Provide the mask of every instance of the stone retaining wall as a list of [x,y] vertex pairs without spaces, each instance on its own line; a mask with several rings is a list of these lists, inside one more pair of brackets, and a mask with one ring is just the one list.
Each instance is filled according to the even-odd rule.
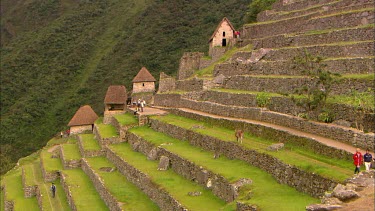
[[81,159],[77,160],[69,160],[65,158],[64,151],[62,146],[60,146],[60,156],[63,166],[64,169],[68,169],[79,168],[81,167]]
[[197,182],[200,186],[206,187],[208,181],[212,181],[212,185],[209,189],[217,196],[227,202],[232,202],[237,197],[239,193],[234,188],[228,180],[222,176],[197,165],[190,161],[180,156],[161,147],[157,146],[138,136],[132,133],[129,133],[127,139],[130,144],[138,151],[142,153],[147,156],[153,151],[157,152],[154,159],[160,160],[160,156],[165,156],[169,158],[172,169],[177,173],[185,178]]
[[170,91],[174,91],[176,88],[176,79],[173,77],[168,75],[161,71],[159,79],[159,83],[158,92],[161,93]]
[[81,136],[78,136],[78,145],[80,153],[82,156],[83,157],[94,157],[103,156],[105,155],[105,151],[103,149],[97,150],[85,150],[83,147],[82,140]]
[[24,197],[27,198],[28,198],[32,197],[36,195],[36,191],[38,187],[39,186],[35,185],[29,186],[30,185],[26,184],[25,177],[25,171],[23,167],[22,169],[22,184],[24,193]]
[[298,10],[314,6],[314,5],[325,4],[333,2],[334,0],[292,0],[279,0],[272,5],[272,9],[278,11],[285,11]]
[[37,185],[36,192],[36,198],[38,202],[39,209],[42,210],[43,210],[43,196],[38,186]]
[[[307,121],[301,118],[279,113],[264,110],[260,108],[252,108],[240,107],[236,108],[209,102],[201,102],[179,98],[175,95],[170,96],[165,94],[163,95],[155,95],[155,105],[178,108],[187,108],[221,116],[262,121],[287,127],[296,129],[310,133],[319,135],[339,141],[350,144],[350,145],[364,149],[373,147],[374,133],[368,133],[366,134],[356,129],[343,127],[331,124],[329,124]],[[280,137],[276,133],[288,133],[286,132],[260,125],[262,124],[248,123],[253,134],[263,137],[267,134],[259,133],[258,128],[264,128],[262,130],[272,131],[273,135],[268,137],[272,139],[279,139]],[[289,134],[288,137],[295,139],[296,135]],[[222,125],[227,127],[231,125],[230,121],[227,123]],[[194,116],[193,119],[202,119],[198,116]],[[340,157],[339,155],[335,155],[335,157]]]
[[65,176],[62,172],[60,179],[62,187],[66,195],[67,200],[69,205],[72,210],[73,211],[77,211],[76,204],[75,206],[74,198],[72,196],[71,190],[69,189],[69,185],[67,184],[65,180],[66,180]]
[[94,171],[90,166],[87,161],[83,158],[82,161],[82,169],[89,177],[93,183],[97,191],[107,206],[111,211],[122,211],[122,207],[121,207],[119,202],[116,199],[105,186],[104,183],[98,174],[94,172]]
[[7,201],[7,196],[6,196],[7,194],[6,190],[6,186],[2,186],[1,189],[2,189],[1,191],[3,192],[4,206],[4,210],[7,211],[14,211],[14,201],[8,200]]
[[202,90],[204,85],[204,81],[203,79],[193,78],[192,79],[184,80],[180,80],[176,81],[176,88],[177,90],[190,91],[197,91]]
[[97,125],[95,125],[94,128],[93,133],[95,137],[98,141],[101,146],[102,150],[103,149],[105,145],[106,146],[110,144],[119,143],[123,140],[120,139],[120,137],[116,137],[102,138],[97,127]]
[[338,183],[330,179],[325,178],[319,175],[301,170],[294,166],[289,165],[270,155],[249,149],[246,149],[235,142],[229,142],[220,140],[210,136],[202,135],[193,131],[182,128],[172,125],[166,124],[153,118],[151,121],[151,127],[155,130],[159,131],[181,140],[186,140],[192,145],[221,154],[231,159],[239,159],[244,161],[265,171],[273,176],[279,183],[288,185],[298,190],[298,191],[306,193],[314,197],[318,197],[323,195],[325,191],[333,189]]
[[43,160],[41,156],[40,158],[40,165],[44,181],[46,182],[50,182],[54,181],[60,177],[60,172],[58,171],[51,172],[47,172],[44,167]]
[[[266,61],[262,60],[256,63],[248,63],[248,64],[241,62],[247,59],[240,57],[236,57],[234,56],[230,62],[218,64],[214,66],[213,76],[217,76],[221,74],[227,77],[231,76],[242,75],[291,75],[295,76],[298,75],[302,75],[301,71],[297,68],[293,68],[295,65],[292,60]],[[346,58],[348,59],[328,60],[321,62],[326,65],[326,69],[333,73],[348,74],[369,74],[374,72],[375,63],[373,58]]]
[[[184,94],[183,97],[194,100],[203,101],[209,101],[211,102],[229,106],[255,107],[259,106],[257,104],[256,94],[241,94],[216,91],[204,91],[200,92],[200,96],[189,96],[188,94]],[[365,114],[363,118],[360,118],[361,114],[353,107],[348,105],[342,104],[327,104],[327,108],[333,112],[335,116],[333,120],[345,120],[354,128],[356,122],[360,125],[362,125],[364,129],[370,132],[374,132],[374,127],[375,117],[374,113],[369,113]],[[322,110],[318,110],[307,112],[301,107],[296,105],[291,98],[287,97],[270,97],[269,105],[264,106],[271,111],[297,116],[301,113],[305,113],[312,119],[317,119]]]
[[373,8],[369,8],[368,11],[357,12],[347,13],[342,13],[332,16],[324,16],[323,17],[324,13],[319,14],[320,17],[315,18],[311,15],[301,16],[289,19],[287,19],[266,24],[259,23],[250,25],[245,25],[243,28],[243,32],[242,34],[243,38],[249,38],[251,39],[272,36],[279,34],[286,34],[309,31],[312,30],[321,30],[337,28],[344,28],[353,27],[370,24],[374,22],[374,17],[372,14]]
[[106,157],[116,166],[120,173],[124,175],[125,177],[139,188],[152,200],[159,206],[160,210],[171,211],[183,211],[187,209],[185,208],[166,191],[161,188],[153,182],[151,178],[133,166],[128,163],[119,156],[109,148],[107,146],[106,153],[107,151]]

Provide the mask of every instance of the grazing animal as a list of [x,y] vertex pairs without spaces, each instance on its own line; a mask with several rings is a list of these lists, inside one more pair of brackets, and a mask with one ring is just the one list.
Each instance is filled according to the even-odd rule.
[[238,143],[240,140],[241,145],[242,143],[244,132],[243,130],[235,130],[235,136]]

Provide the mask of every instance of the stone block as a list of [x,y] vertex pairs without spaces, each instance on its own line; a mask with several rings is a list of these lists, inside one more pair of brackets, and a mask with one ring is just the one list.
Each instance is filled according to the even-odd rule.
[[170,162],[169,158],[165,156],[161,156],[160,161],[158,166],[158,170],[163,171],[164,171],[168,170]]

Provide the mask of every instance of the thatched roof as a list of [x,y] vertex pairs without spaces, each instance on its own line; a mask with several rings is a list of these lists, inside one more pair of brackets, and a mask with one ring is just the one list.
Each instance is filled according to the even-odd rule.
[[108,87],[106,95],[104,101],[105,104],[126,104],[127,96],[126,90],[125,86],[121,85],[113,85]]
[[228,22],[229,25],[234,32],[235,30],[235,29],[231,22],[225,17],[224,17],[220,23],[218,25],[214,32],[209,40],[209,42],[213,39],[217,32],[220,28],[223,22],[226,22],[224,21]]
[[95,124],[93,123],[97,120],[98,116],[91,107],[92,106],[86,105],[81,107],[80,107],[75,114],[68,124],[68,126],[75,126],[86,125]]
[[155,79],[148,70],[144,67],[141,68],[141,69],[132,81],[133,83],[140,82],[153,82],[157,81]]

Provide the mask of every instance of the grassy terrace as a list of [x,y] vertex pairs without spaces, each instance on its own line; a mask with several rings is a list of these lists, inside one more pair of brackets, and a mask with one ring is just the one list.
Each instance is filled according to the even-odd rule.
[[18,211],[25,210],[39,210],[38,203],[36,197],[26,198],[25,199],[23,190],[22,183],[21,169],[19,168],[15,170],[13,170],[5,175],[2,179],[3,180],[1,182],[3,186],[5,183],[6,190],[6,194],[7,198],[4,200],[13,201],[14,203],[14,210],[20,210]]
[[[128,143],[121,143],[109,146],[115,152],[127,162],[149,176],[155,184],[159,185],[161,189],[164,189],[185,207],[190,210],[235,210],[235,205],[236,204],[232,203],[228,205],[223,201],[218,198],[212,194],[212,192],[206,189],[191,181],[185,179],[178,175],[170,169],[166,171],[158,171],[158,161],[149,161],[143,154],[133,151]],[[202,192],[202,195],[193,197],[188,195],[188,192],[192,192],[194,191],[198,191]]]
[[63,144],[61,146],[63,150],[65,159],[68,160],[77,160],[81,159],[81,155],[79,151],[78,145],[76,144]]
[[[246,148],[255,150],[259,152],[269,154],[281,160],[285,163],[293,165],[301,169],[321,175],[327,178],[331,178],[337,181],[341,182],[353,175],[352,174],[352,166],[351,162],[338,159],[331,158],[321,155],[316,154],[313,152],[290,143],[285,144],[285,149],[277,152],[268,151],[266,148],[277,141],[265,139],[246,133],[243,140],[243,146]],[[223,141],[228,141],[235,142],[234,132],[230,129],[222,127],[209,125],[203,122],[198,121],[170,114],[165,116],[156,116],[151,118],[157,119],[166,123],[178,126],[185,129],[191,130],[203,135],[211,136]],[[201,125],[205,128],[203,129],[196,128],[192,129],[192,126]]]
[[69,170],[64,170],[63,173],[66,177],[66,181],[71,191],[72,197],[74,200],[77,210],[103,211],[109,210],[102,199],[100,197],[94,186],[87,175],[80,169],[73,169]]
[[116,129],[113,125],[109,125],[103,124],[103,117],[101,117],[96,120],[95,124],[97,127],[102,138],[118,137],[118,133]]
[[137,187],[126,179],[122,174],[117,171],[109,172],[101,171],[100,168],[103,167],[113,167],[115,166],[104,157],[97,157],[95,158],[86,158],[89,164],[98,175],[100,176],[106,187],[116,199],[119,202],[123,203],[122,210],[136,211],[140,210],[144,211],[159,210],[158,206],[154,203]]
[[45,149],[41,151],[40,156],[41,160],[43,161],[44,169],[48,172],[52,172],[63,169],[61,161],[59,158],[52,158],[52,153],[48,152],[47,149]]
[[114,117],[120,124],[121,125],[123,126],[130,125],[128,126],[133,125],[138,125],[138,120],[130,113],[128,112],[124,114],[115,115]]
[[[301,193],[286,185],[279,184],[271,175],[260,169],[252,166],[245,162],[240,160],[231,160],[223,156],[218,159],[213,159],[213,152],[203,151],[197,147],[192,146],[187,142],[178,140],[159,132],[157,132],[147,127],[136,127],[128,131],[143,138],[154,145],[162,147],[184,158],[193,162],[198,165],[223,176],[230,182],[234,182],[242,178],[249,178],[253,180],[253,185],[251,185],[252,195],[250,201],[240,197],[240,201],[245,201],[250,204],[256,204],[263,210],[300,210],[309,204],[318,203],[319,200]],[[159,146],[164,143],[171,143],[171,145],[167,145]]]
[[91,151],[101,150],[101,148],[98,142],[95,138],[93,134],[83,134],[79,135],[81,138],[82,142],[81,142],[84,149],[87,150],[93,150]]

